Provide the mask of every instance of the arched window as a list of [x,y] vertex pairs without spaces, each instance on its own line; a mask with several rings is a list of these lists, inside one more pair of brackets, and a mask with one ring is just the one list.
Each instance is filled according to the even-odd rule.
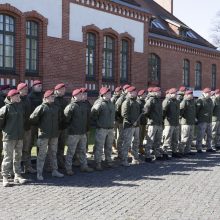
[[38,23],[37,23],[34,21],[27,21],[26,24],[26,72],[29,73],[34,73],[38,72],[38,61],[39,63],[38,54],[38,44],[39,46],[38,37]]
[[187,87],[189,87],[190,72],[190,64],[189,60],[185,59],[183,61],[183,73],[182,84]]
[[103,68],[102,73],[103,79],[113,79],[114,65],[114,57],[115,49],[114,51],[115,43],[114,38],[113,38],[109,36],[104,36],[104,40],[103,57]]
[[155,82],[159,84],[160,82],[160,57],[155,54],[151,53],[149,57],[149,79],[151,82]]
[[212,73],[211,82],[211,86],[212,90],[215,90],[216,88],[216,73],[217,71],[216,64],[212,64]]
[[196,62],[195,71],[195,89],[200,90],[201,90],[202,86],[202,66],[201,62]]
[[87,41],[86,58],[86,77],[90,78],[94,78],[95,76],[95,70],[96,64],[95,60],[96,56],[96,35],[93,33],[89,32],[88,34],[87,32]]
[[14,69],[15,65],[15,61],[14,57],[15,51],[15,19],[12,17],[8,15],[4,14],[0,14],[0,69],[6,70],[8,69],[9,70]]
[[126,40],[122,40],[121,43],[120,61],[120,81],[125,82],[128,80],[128,75],[129,59],[129,42]]

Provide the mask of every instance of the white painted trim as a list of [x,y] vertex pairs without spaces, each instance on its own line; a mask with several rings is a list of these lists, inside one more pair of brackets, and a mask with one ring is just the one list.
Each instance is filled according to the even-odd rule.
[[36,11],[43,16],[48,19],[48,36],[59,38],[63,37],[62,36],[62,0],[1,0],[1,4],[7,3],[10,4],[21,11],[24,12],[35,10]]
[[110,28],[121,34],[126,32],[132,36],[135,40],[134,45],[134,51],[142,53],[144,52],[144,23],[120,16],[114,15],[110,13],[105,12],[90,8],[72,3],[70,3],[70,30],[69,39],[75,41],[82,42],[83,40],[83,36],[82,27],[85,26],[93,24],[99,28],[101,29]]

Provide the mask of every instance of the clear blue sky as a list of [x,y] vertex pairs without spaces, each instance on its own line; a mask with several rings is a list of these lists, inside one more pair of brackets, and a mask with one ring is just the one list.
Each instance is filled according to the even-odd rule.
[[210,33],[211,26],[213,22],[216,17],[216,13],[220,10],[220,0],[173,0],[174,2],[174,15],[178,18],[184,23],[206,39],[211,42]]

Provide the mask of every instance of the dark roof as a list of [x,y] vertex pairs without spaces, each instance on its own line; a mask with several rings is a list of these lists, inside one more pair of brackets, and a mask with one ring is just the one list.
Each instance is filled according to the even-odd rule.
[[[134,6],[135,7],[145,9],[148,13],[152,14],[152,19],[157,18],[159,21],[165,28],[164,30],[162,29],[150,27],[150,32],[153,33],[163,36],[164,36],[191,43],[200,45],[201,46],[208,47],[214,49],[216,49],[216,47],[206,40],[201,36],[176,17],[171,13],[166,10],[161,6],[154,1],[152,0],[116,0],[119,2],[124,2],[129,5],[129,4]],[[196,38],[193,38],[180,35],[176,33],[175,32],[170,26],[169,28],[168,22],[172,22],[186,29],[187,30],[191,31]]]

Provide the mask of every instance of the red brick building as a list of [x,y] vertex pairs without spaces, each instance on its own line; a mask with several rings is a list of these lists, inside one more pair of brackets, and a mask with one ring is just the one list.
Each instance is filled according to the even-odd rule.
[[172,0],[110,0],[28,0],[1,0],[0,9],[0,84],[10,84],[15,85],[21,81],[27,81],[30,86],[34,79],[41,79],[45,90],[60,82],[66,83],[69,93],[73,88],[85,86],[95,93],[104,85],[108,86],[113,90],[116,86],[130,83],[140,88],[145,88],[150,85],[160,85],[164,90],[170,87],[188,86],[199,90],[204,87],[220,88],[220,52],[212,45],[171,14],[173,10]]

